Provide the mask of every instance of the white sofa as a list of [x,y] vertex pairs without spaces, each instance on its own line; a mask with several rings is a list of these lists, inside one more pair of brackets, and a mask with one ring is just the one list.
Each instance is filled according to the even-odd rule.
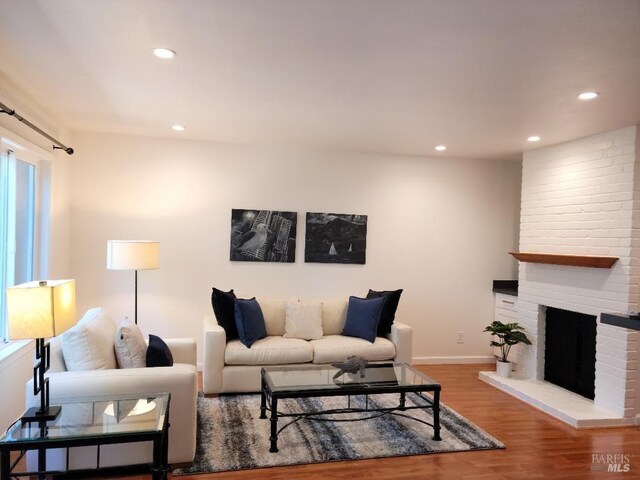
[[[81,371],[67,371],[62,350],[63,335],[51,339],[51,361],[48,373],[50,389],[50,404],[55,405],[59,400],[92,396],[100,396],[167,392],[171,394],[168,461],[173,464],[192,462],[195,454],[198,379],[196,363],[197,359],[195,339],[163,339],[171,351],[175,363],[170,367],[120,369],[116,368]],[[130,444],[107,445],[100,447],[100,466],[104,467],[148,463],[152,460],[152,442]],[[70,468],[96,468],[96,447],[81,447],[70,450]],[[48,451],[47,468],[64,468],[64,456],[63,451]],[[26,385],[26,407],[39,405],[39,396],[34,397],[32,379]],[[102,309],[91,309],[83,318],[90,314],[102,314],[101,321],[114,322]],[[98,331],[105,331],[104,343],[109,345],[109,335],[116,331],[109,326]],[[30,467],[34,459],[29,458]]]
[[317,340],[306,340],[284,337],[285,329],[285,301],[305,301],[304,299],[286,298],[256,297],[263,313],[268,337],[257,341],[248,349],[238,340],[227,341],[224,329],[218,325],[215,316],[209,315],[204,318],[204,333],[203,390],[205,394],[256,392],[260,390],[260,368],[269,365],[287,365],[307,363],[327,364],[344,361],[349,355],[358,355],[369,361],[391,360],[411,364],[412,358],[412,327],[395,321],[387,338],[377,337],[374,343],[358,338],[340,335],[345,324],[348,299],[342,298],[313,300],[322,302],[322,319],[323,337]]

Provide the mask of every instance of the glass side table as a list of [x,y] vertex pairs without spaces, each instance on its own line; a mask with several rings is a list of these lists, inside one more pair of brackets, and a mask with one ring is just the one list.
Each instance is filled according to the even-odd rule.
[[[47,474],[69,473],[68,454],[65,463],[65,470],[47,470],[46,461],[46,451],[50,449],[66,449],[83,446],[97,446],[97,458],[95,471],[100,471],[99,455],[101,445],[153,441],[153,459],[150,465],[153,480],[163,480],[167,478],[168,467],[168,438],[170,393],[158,393],[154,394],[72,398],[54,402],[62,407],[62,414],[53,422],[35,422],[21,423],[20,419],[10,427],[0,439],[0,480],[9,480],[14,477],[23,476],[35,476],[39,479],[45,479]],[[29,450],[37,450],[38,466],[36,471],[18,472],[14,471]],[[11,459],[11,452],[19,452],[18,458]]]

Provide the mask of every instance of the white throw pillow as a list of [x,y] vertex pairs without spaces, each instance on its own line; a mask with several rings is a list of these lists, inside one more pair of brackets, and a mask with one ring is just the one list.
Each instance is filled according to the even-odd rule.
[[102,369],[117,369],[114,348],[114,337],[116,329],[115,321],[101,308],[95,308],[88,311],[78,323],[62,335],[62,351],[67,371],[78,371]]
[[114,340],[116,356],[119,368],[142,368],[146,367],[146,357],[147,345],[141,330],[136,323],[125,317],[116,331]]
[[308,340],[319,339],[323,337],[322,320],[322,303],[307,303],[285,302],[285,330],[284,337]]

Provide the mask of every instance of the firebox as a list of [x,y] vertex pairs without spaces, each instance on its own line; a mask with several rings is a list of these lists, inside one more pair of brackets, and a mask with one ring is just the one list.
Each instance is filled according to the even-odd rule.
[[546,381],[550,382],[590,399],[594,399],[596,348],[596,316],[588,315],[555,308],[546,307],[545,359],[544,376]]

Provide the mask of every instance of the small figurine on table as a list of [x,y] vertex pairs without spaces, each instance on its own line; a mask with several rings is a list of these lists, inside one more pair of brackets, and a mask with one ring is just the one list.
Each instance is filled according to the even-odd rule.
[[345,362],[340,363],[336,363],[330,364],[334,367],[340,370],[335,374],[333,378],[334,380],[345,373],[349,373],[354,374],[359,372],[361,378],[365,378],[365,368],[367,364],[367,361],[360,357],[356,356],[349,356]]

